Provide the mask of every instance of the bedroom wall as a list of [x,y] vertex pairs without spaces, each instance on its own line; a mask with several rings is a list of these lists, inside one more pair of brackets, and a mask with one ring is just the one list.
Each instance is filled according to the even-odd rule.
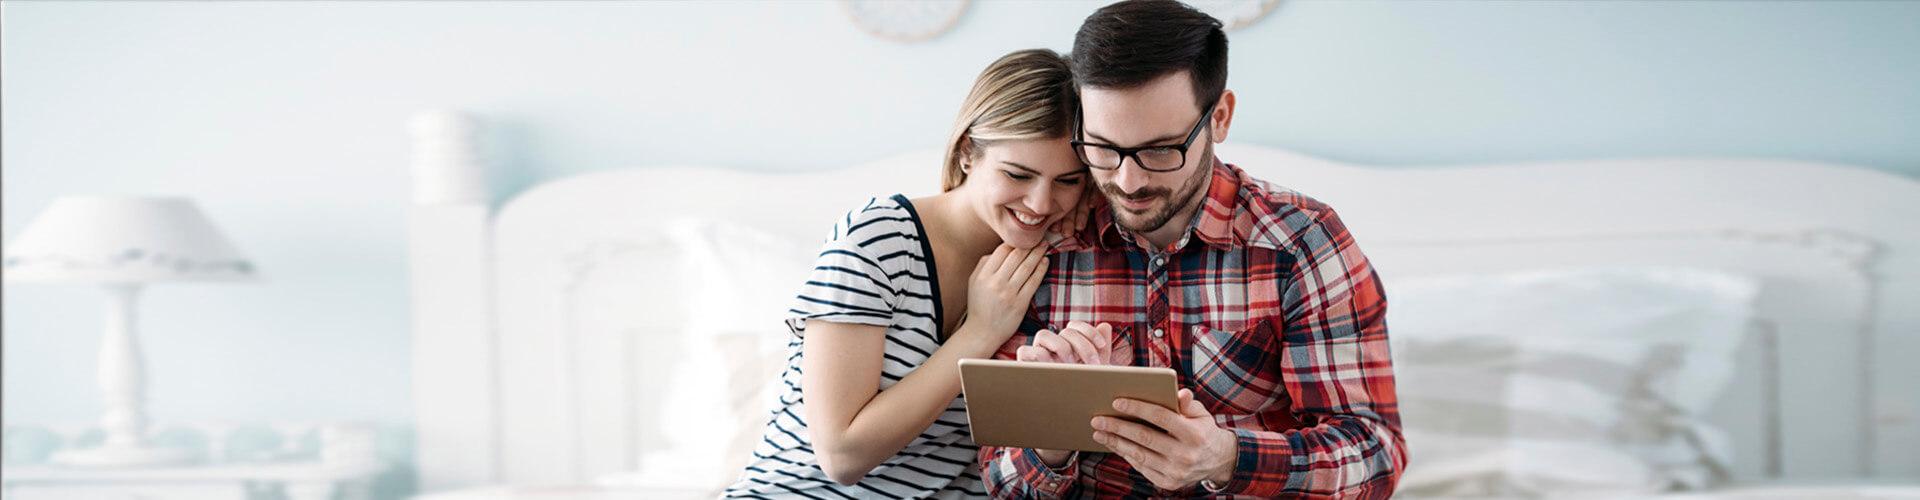
[[[599,3],[9,2],[0,5],[0,99],[0,209],[8,242],[57,195],[102,192],[192,195],[265,274],[263,283],[152,286],[142,302],[153,416],[159,420],[361,419],[404,423],[409,417],[404,211],[407,195],[408,115],[426,108],[461,108],[487,118],[501,198],[539,179],[605,168],[657,164],[706,164],[758,170],[823,169],[938,144],[973,75],[996,55],[1025,46],[1068,49],[1075,26],[1098,2],[976,2],[948,35],[916,46],[879,41],[854,29],[836,4],[821,2]],[[1279,146],[1345,161],[1404,166],[1670,155],[1778,157],[1846,163],[1920,178],[1920,29],[1920,2],[1468,2],[1422,3],[1292,1],[1249,29],[1233,32],[1232,86],[1242,97],[1233,140]],[[8,284],[5,289],[3,418],[8,422],[88,420],[100,410],[92,380],[104,296],[89,289]],[[1909,455],[1888,471],[1920,475],[1920,462]]]

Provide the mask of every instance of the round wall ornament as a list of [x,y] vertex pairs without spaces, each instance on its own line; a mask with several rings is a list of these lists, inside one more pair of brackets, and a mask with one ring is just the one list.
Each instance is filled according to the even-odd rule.
[[938,36],[950,30],[969,6],[969,0],[840,0],[844,10],[859,29],[873,36],[888,40],[905,43],[921,42]]

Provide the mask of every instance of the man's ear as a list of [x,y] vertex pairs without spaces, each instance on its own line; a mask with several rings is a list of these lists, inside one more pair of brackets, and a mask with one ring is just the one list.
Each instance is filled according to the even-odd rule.
[[1236,96],[1232,90],[1225,89],[1212,111],[1210,137],[1214,143],[1220,143],[1226,141],[1234,113],[1236,102]]

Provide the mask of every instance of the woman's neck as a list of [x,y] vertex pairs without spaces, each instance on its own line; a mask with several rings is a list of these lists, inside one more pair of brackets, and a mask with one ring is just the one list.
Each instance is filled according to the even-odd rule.
[[925,199],[933,204],[929,212],[936,214],[938,231],[947,241],[948,246],[957,251],[961,257],[976,259],[992,252],[1003,242],[1000,236],[959,196],[957,191],[949,191]]

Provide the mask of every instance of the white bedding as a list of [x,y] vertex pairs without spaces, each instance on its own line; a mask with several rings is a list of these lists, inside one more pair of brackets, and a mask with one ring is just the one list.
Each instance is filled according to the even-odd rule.
[[[858,199],[905,189],[912,196],[930,189],[939,151],[919,151],[833,172],[766,174],[702,167],[657,167],[608,170],[540,183],[504,204],[424,204],[413,209],[415,384],[421,490],[428,492],[478,487],[476,495],[427,498],[652,498],[669,491],[627,489],[617,485],[662,485],[661,476],[706,484],[730,470],[725,434],[670,432],[689,424],[753,423],[747,387],[669,393],[675,379],[762,381],[748,370],[696,373],[675,368],[709,358],[688,350],[744,351],[719,345],[729,338],[768,339],[743,330],[764,322],[743,315],[720,331],[696,332],[685,320],[720,289],[690,293],[686,281],[789,293],[792,280],[774,276],[795,266],[770,262],[765,272],[719,280],[653,273],[662,260],[709,254],[694,243],[731,241],[737,233],[716,225],[686,226],[687,218],[737,225],[804,250],[816,246],[824,223]],[[1709,268],[1756,278],[1763,285],[1753,310],[1774,340],[1743,344],[1725,397],[1712,401],[1707,421],[1728,430],[1733,485],[1771,480],[1814,481],[1878,475],[1908,478],[1915,443],[1912,388],[1891,381],[1912,380],[1907,335],[1920,321],[1913,308],[1892,307],[1915,298],[1920,184],[1857,169],[1765,160],[1690,159],[1592,161],[1434,169],[1372,169],[1249,145],[1221,145],[1222,156],[1337,207],[1394,294],[1421,276],[1508,274],[1525,270],[1636,266]],[[1715,490],[1767,498],[1882,493],[1886,490]],[[699,460],[669,461],[713,474],[658,465],[689,448],[713,452]],[[1430,439],[1412,439],[1414,467],[1436,452]],[[606,484],[602,487],[514,490],[491,485]],[[1395,339],[1412,338],[1415,324],[1390,318]],[[1415,311],[1415,301],[1395,301],[1391,314]],[[1697,408],[1698,400],[1677,389],[1674,402]],[[709,405],[714,410],[676,414],[670,409]],[[688,415],[726,415],[708,422],[688,420]],[[712,267],[682,261],[681,270]]]

